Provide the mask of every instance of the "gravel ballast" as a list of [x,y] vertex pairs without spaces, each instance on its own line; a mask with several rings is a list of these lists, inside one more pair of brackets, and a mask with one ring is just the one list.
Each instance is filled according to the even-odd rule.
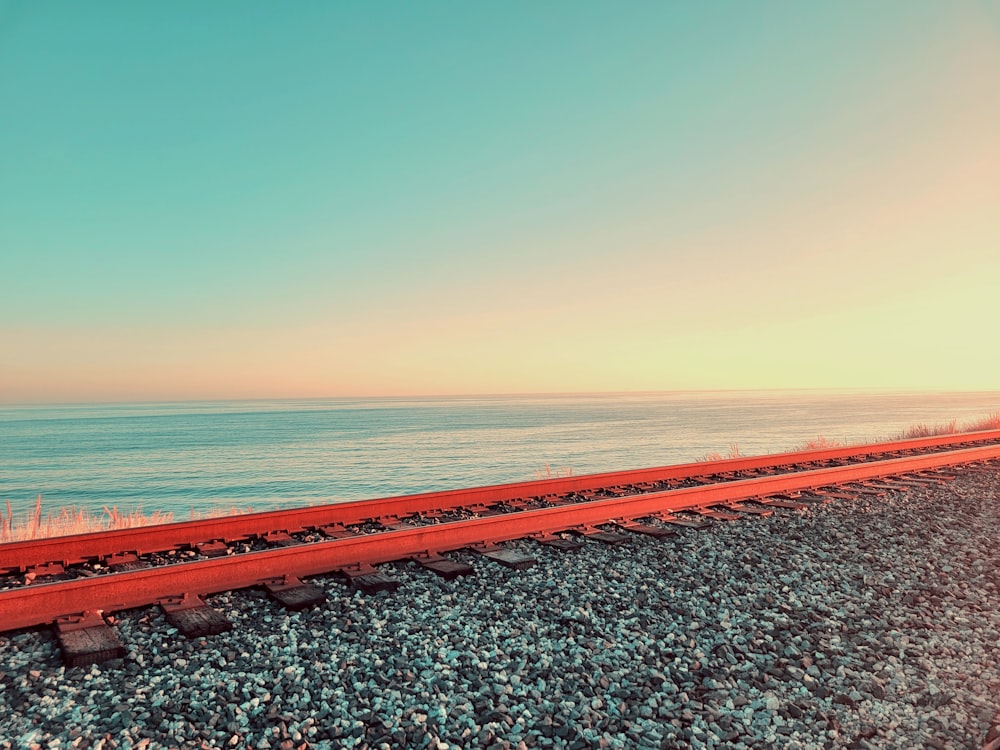
[[461,552],[453,557],[476,564],[476,575],[447,582],[411,563],[383,566],[403,582],[398,592],[367,596],[349,589],[336,577],[314,579],[330,598],[318,608],[290,614],[253,589],[209,597],[233,621],[233,632],[205,639],[184,640],[155,608],[117,613],[117,631],[127,650],[126,659],[86,668],[65,669],[49,630],[0,634],[0,748],[650,748],[979,748],[1000,705],[1000,472],[968,470],[947,484],[727,523],[660,541],[638,535],[618,547],[588,541],[580,552],[562,552],[530,543],[513,544],[538,558],[535,568],[516,572]]

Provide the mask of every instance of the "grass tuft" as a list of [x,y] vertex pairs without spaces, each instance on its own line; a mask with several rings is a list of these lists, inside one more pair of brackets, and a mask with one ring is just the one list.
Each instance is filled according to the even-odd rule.
[[798,450],[819,450],[831,448],[844,447],[845,443],[841,441],[833,439],[828,439],[821,435],[816,438],[808,441],[795,449]]
[[[936,425],[916,424],[891,437],[879,439],[873,442],[890,441],[955,434],[987,430],[1000,430],[1000,411],[959,425],[958,420],[952,420],[946,423]],[[830,439],[820,435],[792,449],[794,451],[819,450],[863,445],[865,443],[852,442]],[[743,457],[736,444],[732,442],[728,456],[713,451],[697,460],[704,462],[722,460]]]
[[704,462],[727,460],[743,457],[744,454],[740,452],[738,444],[734,442],[730,443],[728,454],[724,456],[716,451],[705,455],[700,458],[699,461]]
[[554,473],[550,466],[547,462],[544,467],[544,472],[540,469],[535,470],[536,479],[541,480],[554,478],[571,477],[573,474],[572,468],[568,467],[557,468]]

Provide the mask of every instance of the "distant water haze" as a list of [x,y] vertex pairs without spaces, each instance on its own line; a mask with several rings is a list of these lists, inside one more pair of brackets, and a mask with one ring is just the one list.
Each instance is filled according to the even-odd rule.
[[728,454],[734,443],[744,455],[790,451],[819,436],[849,443],[893,437],[911,425],[969,421],[1000,410],[1000,393],[898,393],[757,391],[472,397],[394,398],[14,407],[0,408],[0,503],[10,502],[15,513],[24,513],[41,493],[46,511],[69,505],[98,512],[107,504],[122,511],[171,512],[178,521],[198,513],[233,507],[263,510],[536,479],[538,472],[567,470],[580,474],[690,462],[712,453]]

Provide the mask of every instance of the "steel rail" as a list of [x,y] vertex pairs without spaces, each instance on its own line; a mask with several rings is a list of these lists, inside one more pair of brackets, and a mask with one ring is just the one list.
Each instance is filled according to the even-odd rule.
[[0,574],[24,571],[34,566],[53,562],[68,565],[103,559],[122,552],[143,554],[166,551],[213,540],[232,541],[260,536],[277,530],[292,533],[333,524],[350,525],[385,516],[401,517],[431,511],[443,511],[471,505],[496,503],[521,498],[554,495],[648,482],[682,480],[694,477],[780,467],[798,464],[864,457],[883,454],[1000,440],[1000,429],[895,441],[861,446],[814,450],[585,475],[373,499],[110,531],[0,544]]
[[657,514],[877,478],[907,472],[934,469],[1000,457],[1000,445],[991,445],[701,486],[597,500],[576,504],[446,523],[302,545],[56,583],[38,584],[0,592],[0,631],[43,625],[62,617],[95,610],[112,611],[148,605],[169,597],[187,594],[204,595],[252,586],[282,576],[308,577],[357,566],[405,559],[431,552],[445,552],[485,543],[492,543],[634,519]]

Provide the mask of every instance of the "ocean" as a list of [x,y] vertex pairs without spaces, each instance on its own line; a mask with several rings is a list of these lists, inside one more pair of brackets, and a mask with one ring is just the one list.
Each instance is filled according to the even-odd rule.
[[747,391],[469,397],[387,398],[0,407],[0,505],[9,502],[17,515],[32,507],[40,493],[46,511],[72,506],[99,512],[105,506],[131,511],[174,513],[175,520],[227,508],[264,510],[536,479],[550,472],[581,474],[697,461],[712,453],[752,455],[792,450],[817,437],[854,442],[893,437],[911,425],[969,421],[1000,411],[1000,393],[899,393]]

